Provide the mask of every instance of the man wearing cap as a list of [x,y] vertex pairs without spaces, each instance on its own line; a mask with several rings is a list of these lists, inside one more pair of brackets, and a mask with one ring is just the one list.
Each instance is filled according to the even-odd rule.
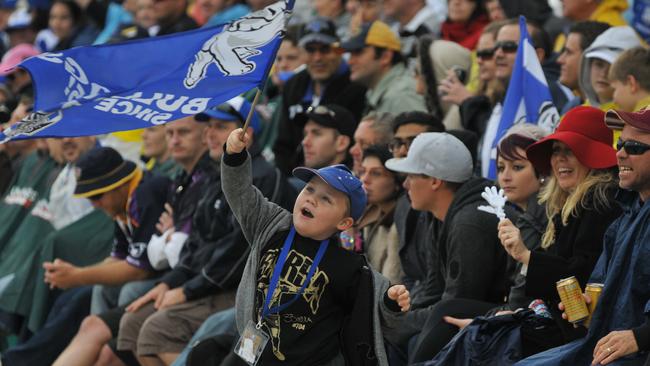
[[306,69],[299,72],[286,82],[282,96],[282,105],[276,110],[279,115],[279,126],[280,132],[273,149],[276,164],[284,174],[289,175],[292,169],[302,163],[303,155],[300,150],[303,136],[303,129],[307,120],[306,112],[309,107],[324,104],[337,104],[349,110],[357,121],[361,118],[365,103],[365,88],[359,84],[350,82],[350,70],[341,53],[337,51],[336,45],[339,40],[336,34],[336,28],[331,21],[321,18],[316,18],[304,26],[303,35],[299,41],[299,46],[307,53]]
[[115,149],[102,147],[93,149],[81,158],[77,165],[79,172],[74,196],[89,198],[94,206],[103,210],[115,220],[115,240],[112,253],[108,260],[93,266],[78,268],[68,263],[59,260],[43,264],[46,270],[45,281],[53,287],[66,288],[90,284],[120,285],[130,281],[141,280],[149,277],[153,270],[147,257],[146,247],[149,240],[156,230],[156,224],[164,210],[170,183],[167,177],[145,175],[133,162],[124,160]]
[[[439,221],[434,220],[430,212],[426,211],[419,211],[412,208],[407,192],[398,198],[395,214],[395,220],[399,241],[399,254],[405,273],[403,281],[411,293],[412,303],[417,307],[427,306],[437,301],[439,297],[441,289],[425,288],[429,285],[426,280],[427,274],[432,266],[430,262],[430,253],[434,248],[436,229],[439,225]],[[413,141],[418,135],[428,132],[444,132],[445,127],[441,121],[428,113],[420,112],[405,112],[396,116],[393,126],[394,137],[389,146],[394,158],[405,158]]]
[[395,114],[408,111],[426,111],[424,100],[422,96],[416,93],[416,81],[406,67],[401,51],[401,45],[400,41],[388,25],[380,21],[375,21],[363,26],[358,34],[341,44],[341,48],[350,54],[349,62],[350,66],[350,79],[368,88],[366,95],[366,113],[371,111],[382,112],[389,112]]
[[32,17],[27,8],[21,7],[13,11],[7,21],[7,26],[5,30],[9,38],[9,47],[14,47],[20,44],[34,44],[36,33],[32,25]]
[[[427,276],[427,281],[436,282],[431,284],[431,288],[440,288],[443,293],[430,295],[442,299],[465,298],[498,303],[502,302],[508,290],[506,267],[507,257],[501,246],[497,234],[498,217],[478,210],[477,207],[485,203],[480,194],[493,183],[483,178],[472,178],[473,163],[469,150],[460,140],[449,133],[421,133],[414,140],[405,158],[387,160],[386,168],[407,174],[405,184],[413,209],[430,212],[440,223],[437,239],[437,251],[431,265],[438,273],[433,276]],[[408,316],[412,321],[407,322],[413,335],[418,333],[428,315],[428,308],[414,309]],[[506,216],[511,217],[516,214],[506,207]],[[425,305],[432,305],[432,300]]]
[[307,111],[308,120],[304,128],[304,136],[302,142],[305,166],[317,169],[330,165],[339,164],[351,165],[350,158],[348,154],[348,150],[351,145],[354,132],[356,125],[354,118],[350,112],[343,107],[333,104],[329,104],[310,108]]
[[642,365],[650,348],[650,253],[650,169],[650,111],[630,112],[610,110],[605,115],[605,122],[611,129],[622,130],[617,145],[617,159],[619,171],[619,187],[629,192],[619,196],[625,208],[624,214],[611,224],[604,235],[603,250],[588,282],[604,284],[598,300],[585,295],[586,302],[598,301],[589,326],[589,332],[585,337],[560,347],[554,348],[521,361],[516,365],[601,365],[612,363],[630,365]]

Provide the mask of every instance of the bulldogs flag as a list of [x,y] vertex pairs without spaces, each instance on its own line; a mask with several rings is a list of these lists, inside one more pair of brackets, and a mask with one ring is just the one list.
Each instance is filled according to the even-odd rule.
[[150,127],[199,113],[207,108],[215,106],[264,83],[273,62],[293,6],[293,0],[279,2],[225,25],[160,37],[119,44],[76,48],[57,53],[45,53],[26,60],[20,65],[31,74],[35,91],[34,112],[20,122],[0,133],[0,142],[21,138],[92,135]]
[[559,122],[559,114],[552,100],[548,85],[534,47],[530,41],[526,25],[526,19],[521,15],[519,19],[520,33],[519,46],[505,98],[499,123],[488,129],[485,134],[481,154],[481,159],[483,163],[482,174],[490,179],[496,179],[496,148],[499,141],[510,127],[519,123],[529,123],[536,124],[552,133]]

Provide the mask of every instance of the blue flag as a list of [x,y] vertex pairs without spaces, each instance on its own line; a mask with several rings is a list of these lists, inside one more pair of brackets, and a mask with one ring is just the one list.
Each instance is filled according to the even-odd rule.
[[173,121],[217,105],[253,88],[262,86],[273,63],[288,19],[292,10],[293,0],[278,2],[228,24],[171,35],[119,44],[76,48],[57,53],[46,53],[26,60],[20,65],[31,74],[35,92],[34,112],[18,123],[0,134],[0,143],[13,139],[45,137],[95,135],[111,132],[138,129]]
[[498,143],[510,127],[519,123],[529,123],[536,124],[552,133],[559,122],[559,114],[552,100],[548,85],[534,47],[530,41],[526,25],[525,17],[520,16],[519,22],[520,30],[519,45],[505,99],[498,124],[489,124],[484,137],[481,155],[483,175],[490,179],[496,179],[496,148]]

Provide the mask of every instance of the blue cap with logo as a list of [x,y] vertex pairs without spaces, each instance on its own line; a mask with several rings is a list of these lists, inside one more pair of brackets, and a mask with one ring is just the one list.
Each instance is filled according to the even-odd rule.
[[313,176],[317,176],[324,180],[329,185],[335,189],[345,194],[350,199],[350,215],[356,221],[361,217],[367,204],[367,196],[365,191],[362,186],[362,182],[352,174],[348,167],[341,164],[321,168],[317,170],[305,167],[298,167],[293,170],[293,175],[302,181],[309,182]]
[[[251,109],[251,103],[241,96],[237,96],[222,104],[205,110],[195,116],[195,119],[200,122],[206,122],[213,118],[225,121],[238,121],[243,125],[245,122]],[[253,130],[255,134],[261,131],[262,126],[258,114],[254,109],[251,119],[250,126]]]

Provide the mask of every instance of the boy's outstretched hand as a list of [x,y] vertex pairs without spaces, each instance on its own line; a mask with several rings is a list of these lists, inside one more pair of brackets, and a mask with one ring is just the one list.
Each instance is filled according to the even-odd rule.
[[241,152],[245,149],[250,138],[247,134],[244,133],[242,128],[238,128],[233,130],[228,137],[226,144],[226,152],[229,154],[236,154]]
[[407,312],[410,308],[410,296],[409,292],[404,285],[393,285],[388,289],[387,294],[390,299],[397,302],[400,307],[402,312]]

